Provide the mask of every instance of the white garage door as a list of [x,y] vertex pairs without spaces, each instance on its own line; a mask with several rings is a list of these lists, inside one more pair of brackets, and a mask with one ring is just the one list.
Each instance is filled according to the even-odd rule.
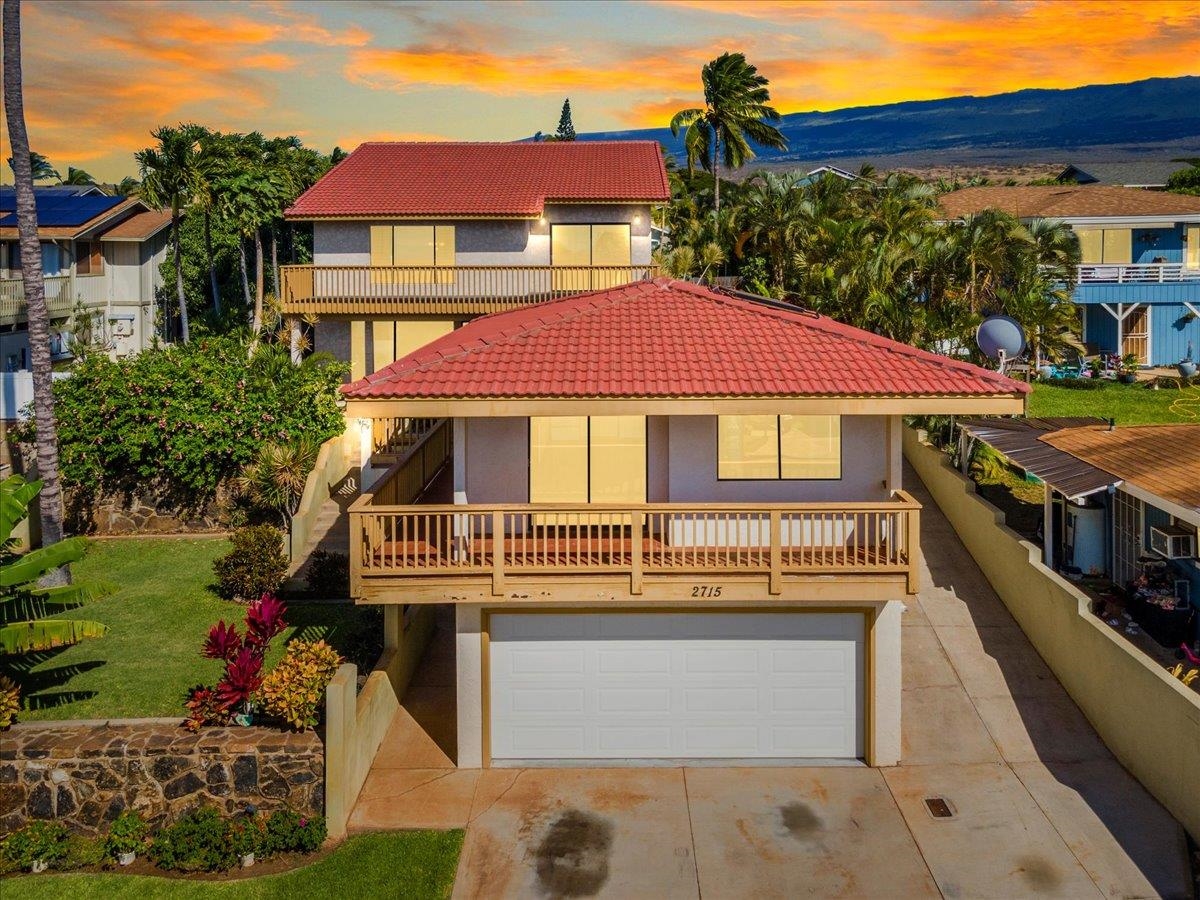
[[864,617],[860,614],[792,613],[617,613],[611,614],[495,614],[490,617],[491,756],[495,762],[526,760],[855,758],[863,756]]

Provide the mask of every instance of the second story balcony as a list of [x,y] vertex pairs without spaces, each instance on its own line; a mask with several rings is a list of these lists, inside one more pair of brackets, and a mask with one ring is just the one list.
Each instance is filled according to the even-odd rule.
[[1166,284],[1184,282],[1200,282],[1200,268],[1189,267],[1186,263],[1140,263],[1122,264],[1100,263],[1077,266],[1077,283],[1081,285],[1090,284]]
[[657,265],[597,266],[478,266],[402,266],[292,265],[281,267],[281,300],[285,314],[371,315],[398,314],[421,315],[479,315],[654,278],[659,274]]
[[[63,275],[44,277],[44,289],[50,319],[65,319],[71,315],[76,303],[94,307],[103,305],[108,299],[108,284],[104,275],[86,276]],[[23,323],[28,319],[23,280],[18,276],[0,279],[0,326],[8,326]]]

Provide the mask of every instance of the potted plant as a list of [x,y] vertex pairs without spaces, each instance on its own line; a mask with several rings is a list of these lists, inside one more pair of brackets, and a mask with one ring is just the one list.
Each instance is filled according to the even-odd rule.
[[106,855],[114,859],[122,866],[129,866],[136,858],[137,851],[145,846],[148,828],[140,813],[126,809],[114,821],[105,840],[104,848]]
[[3,855],[20,868],[36,874],[44,872],[54,863],[62,859],[66,854],[69,836],[67,829],[60,823],[52,821],[34,821],[8,836],[3,843]]
[[1103,376],[1104,365],[1100,357],[1093,357],[1088,361],[1087,366],[1090,377],[1094,379],[1099,379]]
[[1136,354],[1129,353],[1122,358],[1120,369],[1120,382],[1127,384],[1132,384],[1136,382],[1140,361]]
[[263,845],[264,827],[260,818],[251,814],[244,819],[233,823],[230,828],[230,840],[233,851],[237,854],[242,868],[248,868],[254,865],[257,853],[261,851]]
[[1193,346],[1190,339],[1187,346],[1187,353],[1184,359],[1176,365],[1181,377],[1190,379],[1197,374],[1197,364],[1193,360]]

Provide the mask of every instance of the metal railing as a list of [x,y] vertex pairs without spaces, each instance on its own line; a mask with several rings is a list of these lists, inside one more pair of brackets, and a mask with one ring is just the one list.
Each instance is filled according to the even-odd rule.
[[281,298],[285,312],[365,313],[395,311],[398,306],[412,313],[464,312],[471,313],[494,311],[525,303],[535,303],[571,294],[607,288],[656,277],[659,269],[652,265],[606,266],[381,266],[293,265],[281,266]]
[[682,574],[767,576],[772,593],[778,593],[784,574],[903,574],[910,594],[916,591],[919,503],[900,490],[889,501],[797,504],[657,504],[623,505],[580,504],[426,505],[390,506],[381,489],[374,496],[361,498],[351,509],[352,573],[358,586],[371,577],[471,578],[490,579],[495,595],[501,592],[506,578],[543,575],[621,574],[630,577],[631,593],[641,593],[643,576]]
[[1172,283],[1200,280],[1200,269],[1190,268],[1181,263],[1141,263],[1137,264],[1091,264],[1077,266],[1077,284],[1101,283],[1131,284]]

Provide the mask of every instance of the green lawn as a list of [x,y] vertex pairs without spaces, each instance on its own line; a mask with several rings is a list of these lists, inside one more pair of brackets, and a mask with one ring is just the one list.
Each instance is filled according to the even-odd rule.
[[1193,424],[1200,423],[1200,386],[1192,386],[1183,390],[1169,389],[1151,390],[1142,385],[1128,385],[1112,382],[1097,390],[1078,390],[1045,383],[1035,383],[1028,407],[1028,414],[1033,417],[1092,416],[1103,418],[1115,418],[1118,425],[1156,424],[1160,423]]
[[[120,589],[71,612],[71,616],[100,621],[110,627],[107,636],[42,656],[28,673],[17,676],[25,688],[25,705],[20,720],[183,716],[183,693],[196,683],[216,681],[221,663],[201,657],[199,651],[209,627],[220,618],[241,624],[244,607],[218,598],[212,590],[212,561],[229,550],[227,541],[215,539],[175,539],[127,539],[92,541],[87,556],[72,568],[77,579],[110,582]],[[378,612],[370,608],[293,603],[289,604],[289,630],[275,641],[267,661],[270,666],[283,654],[285,641],[293,636],[330,641],[344,656],[362,666],[375,662],[381,636]]]
[[187,900],[213,898],[228,900],[271,898],[327,897],[342,900],[367,900],[371,898],[445,898],[450,896],[463,840],[462,830],[444,832],[422,831],[370,834],[351,838],[331,855],[304,868],[278,875],[238,880],[208,882],[113,874],[78,874],[26,876],[0,883],[13,889],[12,895],[31,900],[57,900],[66,896],[76,900],[120,898]]

